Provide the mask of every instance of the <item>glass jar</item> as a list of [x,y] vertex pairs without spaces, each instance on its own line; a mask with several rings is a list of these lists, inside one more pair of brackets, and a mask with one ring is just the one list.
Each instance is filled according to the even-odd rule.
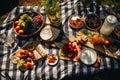
[[116,23],[118,22],[116,17],[113,15],[108,15],[105,20],[100,30],[100,33],[106,36],[109,36],[114,29]]
[[59,27],[61,23],[60,11],[60,7],[57,2],[56,0],[48,0],[46,7],[45,5],[45,10],[48,17],[50,21],[53,26]]

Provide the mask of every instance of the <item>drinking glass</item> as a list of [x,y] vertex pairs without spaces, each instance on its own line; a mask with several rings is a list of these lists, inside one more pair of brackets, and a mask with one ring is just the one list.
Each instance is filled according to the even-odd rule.
[[45,7],[45,11],[52,25],[56,27],[59,27],[61,23],[60,11],[60,7],[56,0],[48,0],[47,5]]

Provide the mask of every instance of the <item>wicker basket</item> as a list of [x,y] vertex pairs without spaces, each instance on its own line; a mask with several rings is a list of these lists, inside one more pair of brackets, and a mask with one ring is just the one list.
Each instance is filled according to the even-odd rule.
[[[17,15],[13,23],[13,29],[16,34],[21,37],[29,37],[32,36],[38,33],[44,25],[44,17],[42,16],[42,14],[39,13],[34,11],[26,11]],[[22,35],[18,33],[15,29],[16,26],[15,26],[15,21],[19,19],[21,15],[23,15],[23,14],[28,14],[30,17],[32,17],[32,18],[38,15],[41,15],[43,19],[42,19],[42,21],[40,26],[39,25],[37,30],[31,33],[28,34],[23,34]],[[31,26],[34,28],[36,27],[31,25],[30,26]],[[30,28],[29,30],[31,30]],[[30,27],[31,28],[31,27]]]

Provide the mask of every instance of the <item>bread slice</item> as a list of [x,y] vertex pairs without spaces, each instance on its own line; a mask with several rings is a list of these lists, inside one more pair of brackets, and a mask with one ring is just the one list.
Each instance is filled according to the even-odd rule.
[[38,52],[37,50],[33,50],[33,53],[37,61],[38,60],[42,58],[42,57]]
[[36,48],[37,52],[43,57],[47,56],[48,52],[47,54],[47,50],[46,52],[45,49],[39,44]]

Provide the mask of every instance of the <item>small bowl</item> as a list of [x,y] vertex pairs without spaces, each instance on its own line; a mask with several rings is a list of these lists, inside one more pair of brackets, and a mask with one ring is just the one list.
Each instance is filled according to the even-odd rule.
[[102,25],[102,21],[100,17],[95,14],[88,14],[85,19],[85,27],[90,30],[95,31],[99,30],[100,29]]
[[81,52],[80,58],[82,63],[86,64],[87,65],[93,65],[97,60],[97,54],[95,50],[88,48],[84,48]]
[[47,58],[47,63],[48,65],[53,66],[57,64],[58,62],[58,56],[55,54],[49,54]]
[[69,22],[70,27],[74,29],[78,29],[82,28],[84,24],[84,20],[81,16],[77,15],[71,15],[69,18],[68,22]]
[[26,11],[22,13],[18,15],[17,15],[13,23],[13,29],[16,34],[21,37],[29,37],[34,35],[39,32],[42,27],[43,27],[44,23],[44,19],[43,15],[37,12],[31,11]]

